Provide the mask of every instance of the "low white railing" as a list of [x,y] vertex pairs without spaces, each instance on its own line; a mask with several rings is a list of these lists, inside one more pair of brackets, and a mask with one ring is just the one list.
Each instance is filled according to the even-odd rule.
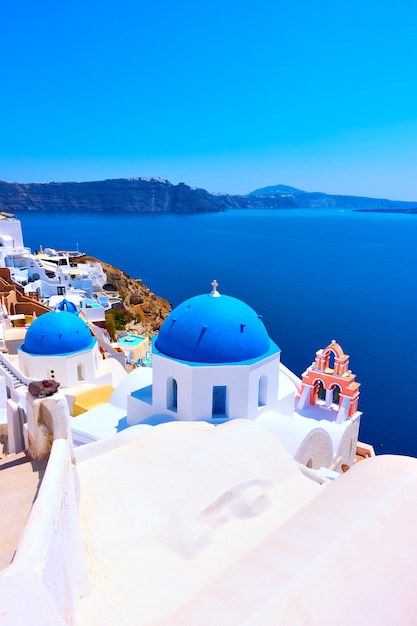
[[[8,360],[4,353],[0,352],[0,365],[3,365],[12,372],[17,379],[24,385],[28,386],[32,379],[24,375],[12,362]],[[7,374],[7,372],[4,373]]]

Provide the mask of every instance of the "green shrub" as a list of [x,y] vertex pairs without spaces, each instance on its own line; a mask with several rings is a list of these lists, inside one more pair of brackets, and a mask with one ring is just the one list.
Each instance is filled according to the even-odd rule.
[[106,323],[106,328],[109,334],[114,341],[115,339],[116,331],[120,330],[124,330],[127,324],[132,321],[136,323],[140,323],[142,319],[141,315],[133,313],[125,309],[112,309],[105,314]]
[[115,339],[116,327],[114,317],[111,312],[105,313],[106,329],[109,334],[110,338],[114,341]]

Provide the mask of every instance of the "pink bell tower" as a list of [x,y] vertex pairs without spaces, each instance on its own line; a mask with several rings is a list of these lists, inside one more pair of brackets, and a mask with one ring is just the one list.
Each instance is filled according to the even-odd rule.
[[356,377],[349,369],[349,356],[344,353],[340,345],[333,340],[326,348],[317,351],[315,360],[302,376],[302,384],[298,406],[299,411],[313,405],[318,405],[327,409],[337,410],[336,422],[340,423],[350,418],[360,415],[358,411],[358,403],[360,383],[356,382]]

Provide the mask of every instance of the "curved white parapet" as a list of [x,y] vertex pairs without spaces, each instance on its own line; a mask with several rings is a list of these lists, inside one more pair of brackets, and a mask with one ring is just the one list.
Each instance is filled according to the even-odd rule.
[[59,626],[81,624],[76,614],[88,607],[88,624],[104,626],[100,601],[91,594],[85,560],[78,509],[79,497],[79,479],[73,456],[72,441],[69,435],[68,410],[63,410],[65,403],[59,393],[50,398],[31,401],[36,417],[34,438],[39,444],[33,449],[47,452],[48,446],[39,442],[42,432],[47,440],[55,435],[50,451],[48,463],[39,491],[23,531],[12,562],[8,567],[0,572],[1,626],[20,626],[26,624],[33,626]]

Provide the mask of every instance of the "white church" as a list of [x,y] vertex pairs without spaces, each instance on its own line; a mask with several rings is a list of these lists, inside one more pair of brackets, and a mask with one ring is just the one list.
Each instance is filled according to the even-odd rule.
[[[275,434],[298,462],[315,469],[326,468],[340,472],[342,465],[350,466],[355,462],[361,413],[357,409],[359,385],[351,371],[347,369],[349,358],[335,341],[319,353],[321,361],[317,366],[314,362],[301,379],[287,369],[280,361],[280,348],[270,339],[260,316],[241,300],[220,293],[214,280],[211,292],[190,298],[174,309],[163,324],[153,343],[152,368],[139,368],[131,373],[121,382],[108,403],[76,417],[72,422],[75,439],[84,443],[115,434],[123,421],[126,427],[140,424],[155,425],[169,421],[204,422],[216,425],[235,419],[258,421]],[[330,355],[334,358],[336,367],[330,368]],[[338,362],[342,358],[344,366],[338,371]]]

